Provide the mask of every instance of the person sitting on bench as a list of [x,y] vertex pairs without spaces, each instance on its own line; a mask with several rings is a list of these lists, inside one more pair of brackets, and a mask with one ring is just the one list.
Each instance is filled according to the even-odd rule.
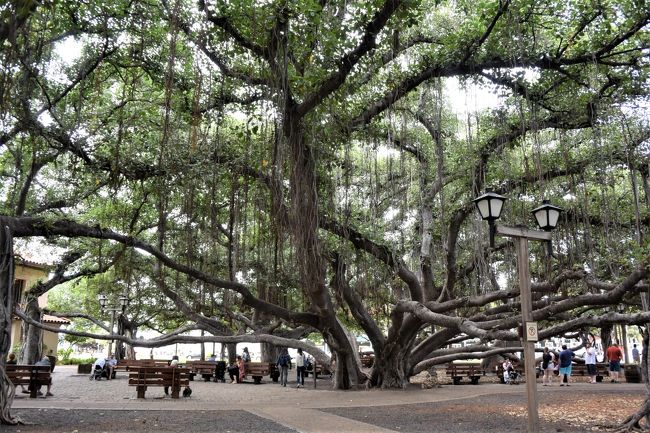
[[[49,358],[45,355],[41,360],[35,363],[36,366],[47,366],[51,368],[51,364]],[[52,384],[51,379],[50,381],[47,385],[46,394],[44,395],[49,396],[54,396],[51,392],[51,386]],[[37,395],[43,395],[39,388],[38,392],[37,390]]]

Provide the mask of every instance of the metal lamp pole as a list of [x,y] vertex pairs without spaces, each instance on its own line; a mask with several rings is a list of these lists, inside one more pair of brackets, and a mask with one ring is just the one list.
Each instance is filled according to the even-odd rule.
[[[102,313],[109,312],[111,313],[110,330],[111,335],[115,334],[114,333],[114,328],[116,315],[118,312],[121,316],[125,311],[129,303],[129,298],[125,295],[119,297],[120,308],[115,308],[108,305],[108,298],[103,294],[99,294],[98,298],[100,305],[101,311]],[[113,343],[112,338],[109,342],[108,351],[108,356],[112,355]],[[119,355],[115,358],[118,359]],[[118,346],[116,342],[116,347]]]
[[496,233],[502,236],[514,238],[516,248],[518,275],[520,291],[521,308],[523,331],[522,336],[524,351],[524,362],[526,381],[526,387],[528,407],[527,428],[528,433],[538,433],[540,428],[539,422],[537,390],[535,367],[535,352],[534,345],[537,340],[537,323],[533,321],[532,304],[530,282],[529,251],[528,240],[550,241],[552,235],[548,232],[501,226],[496,226]]
[[552,257],[551,236],[550,231],[556,226],[561,209],[550,204],[546,199],[542,205],[532,211],[539,227],[545,231],[532,230],[516,227],[497,226],[495,222],[500,216],[505,197],[490,191],[474,200],[477,208],[483,219],[488,221],[490,228],[490,247],[494,247],[494,234],[514,238],[516,247],[518,276],[520,291],[522,322],[522,344],[524,348],[524,364],[526,375],[526,387],[528,408],[527,427],[527,433],[539,433],[540,429],[539,421],[537,391],[535,369],[535,352],[534,345],[537,340],[537,323],[533,321],[531,288],[530,287],[530,269],[528,240],[546,241],[548,246],[548,256]]

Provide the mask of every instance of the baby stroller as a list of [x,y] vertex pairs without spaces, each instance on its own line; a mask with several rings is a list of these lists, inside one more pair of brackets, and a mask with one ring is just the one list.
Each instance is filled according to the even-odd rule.
[[90,380],[101,380],[102,377],[106,377],[108,380],[108,370],[105,365],[102,369],[102,367],[98,365],[94,365],[94,368],[90,376]]
[[225,361],[218,361],[216,362],[215,373],[215,381],[225,382],[225,376],[226,368],[227,366]]

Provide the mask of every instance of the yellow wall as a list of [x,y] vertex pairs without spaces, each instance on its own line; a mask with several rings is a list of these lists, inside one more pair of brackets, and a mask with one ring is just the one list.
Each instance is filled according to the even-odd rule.
[[[25,285],[22,293],[27,291],[40,280],[47,280],[49,269],[39,266],[34,266],[24,265],[16,263],[14,280],[25,280]],[[48,331],[43,331],[43,354],[49,354],[56,355],[58,343],[58,334]],[[17,345],[21,344],[21,320],[16,319],[12,320],[11,339],[11,351]],[[38,298],[38,303],[40,308],[47,307],[47,302],[48,296],[47,293]],[[22,303],[20,307],[25,307]]]

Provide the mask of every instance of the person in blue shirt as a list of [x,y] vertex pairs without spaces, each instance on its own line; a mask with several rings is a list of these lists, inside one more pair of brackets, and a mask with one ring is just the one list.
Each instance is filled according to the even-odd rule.
[[276,363],[280,374],[280,384],[284,387],[286,387],[288,378],[288,372],[291,368],[291,358],[288,352],[287,348],[282,348],[282,349]]
[[574,356],[574,352],[568,349],[566,345],[562,345],[562,350],[559,355],[559,374],[562,379],[560,385],[561,386],[570,386],[571,370],[572,360]]

